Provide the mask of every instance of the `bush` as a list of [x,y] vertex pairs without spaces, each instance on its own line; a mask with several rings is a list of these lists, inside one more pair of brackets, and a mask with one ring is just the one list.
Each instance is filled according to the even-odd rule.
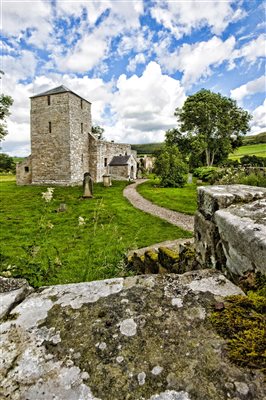
[[187,178],[186,174],[188,173],[188,165],[184,162],[180,153],[177,146],[165,146],[158,156],[155,162],[155,172],[160,178],[160,185],[163,187],[183,187],[186,182]]
[[0,153],[0,172],[10,172],[15,173],[16,167],[15,162],[14,164],[13,158],[4,153]]
[[221,171],[221,169],[216,167],[200,167],[195,169],[194,168],[193,175],[196,177],[200,179],[205,182],[209,182],[211,183],[215,182],[218,178]]
[[262,157],[258,157],[255,155],[246,155],[242,157],[241,157],[240,161],[242,165],[246,165],[262,167],[266,167],[266,158]]
[[215,183],[222,184],[243,184],[253,186],[266,187],[266,175],[265,171],[258,169],[246,169],[242,167],[243,168],[235,169],[224,169],[222,178],[221,178]]

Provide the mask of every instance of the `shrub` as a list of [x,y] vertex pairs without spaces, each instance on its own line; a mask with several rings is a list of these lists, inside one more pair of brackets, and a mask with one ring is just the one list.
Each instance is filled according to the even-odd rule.
[[7,154],[1,153],[0,156],[0,172],[10,172],[15,173],[16,167],[12,157],[8,156]]
[[259,169],[246,169],[242,167],[243,168],[235,169],[224,169],[223,172],[223,176],[215,183],[222,184],[242,184],[254,186],[266,187],[266,176],[265,172]]
[[242,165],[247,165],[261,167],[266,167],[266,158],[262,157],[258,157],[255,155],[246,155],[242,157],[241,157],[240,161]]
[[193,174],[193,175],[198,178],[205,182],[209,182],[211,183],[215,182],[218,178],[221,171],[221,169],[216,167],[201,167],[194,169]]
[[163,187],[183,187],[186,182],[186,175],[188,171],[188,166],[183,160],[181,155],[177,147],[178,146],[165,146],[158,156],[155,162],[155,172],[160,178],[160,185]]

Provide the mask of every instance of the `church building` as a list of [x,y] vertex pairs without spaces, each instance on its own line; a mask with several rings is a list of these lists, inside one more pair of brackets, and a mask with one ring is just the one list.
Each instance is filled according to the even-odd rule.
[[137,167],[136,152],[132,150],[130,144],[120,144],[101,140],[92,134],[91,111],[91,103],[63,85],[31,97],[31,155],[17,165],[16,176],[18,185],[24,185],[33,184],[40,185],[44,184],[69,186],[82,184],[84,174],[89,171],[95,183],[103,181],[103,175],[110,174],[112,179],[121,180],[136,179]]

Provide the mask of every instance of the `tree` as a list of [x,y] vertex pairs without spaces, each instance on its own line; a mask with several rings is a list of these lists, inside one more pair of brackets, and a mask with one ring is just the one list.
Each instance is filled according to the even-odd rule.
[[188,171],[188,168],[181,155],[177,146],[173,145],[174,146],[169,146],[165,145],[158,155],[155,162],[155,169],[154,167],[155,172],[161,179],[161,186],[166,187],[183,187],[186,181],[186,175]]
[[6,117],[10,115],[10,110],[9,112],[10,105],[11,107],[13,103],[13,99],[10,96],[2,94],[1,93],[0,100],[0,141],[4,140],[3,139],[7,134],[8,133],[6,125]]
[[103,135],[104,129],[101,127],[97,125],[96,126],[92,126],[92,134],[94,134],[99,140],[103,140],[104,139]]
[[[203,89],[195,94],[188,97],[181,109],[176,109],[175,114],[180,125],[180,130],[174,130],[177,132],[168,135],[168,143],[172,141],[180,147],[182,144],[188,148],[191,153],[191,157],[197,155],[198,159],[202,158],[205,165],[210,166],[226,159],[231,151],[240,145],[241,141],[241,135],[245,135],[249,130],[249,123],[251,116],[248,112],[237,106],[236,101],[205,89]],[[181,136],[184,132],[184,137]]]
[[10,172],[14,173],[16,169],[15,163],[12,157],[7,155],[8,154],[0,153],[0,172]]

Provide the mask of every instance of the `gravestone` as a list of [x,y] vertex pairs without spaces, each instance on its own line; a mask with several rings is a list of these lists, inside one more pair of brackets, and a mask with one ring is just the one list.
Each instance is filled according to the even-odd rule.
[[93,196],[93,181],[91,176],[89,172],[88,172],[84,174],[83,185],[83,198],[92,198]]

